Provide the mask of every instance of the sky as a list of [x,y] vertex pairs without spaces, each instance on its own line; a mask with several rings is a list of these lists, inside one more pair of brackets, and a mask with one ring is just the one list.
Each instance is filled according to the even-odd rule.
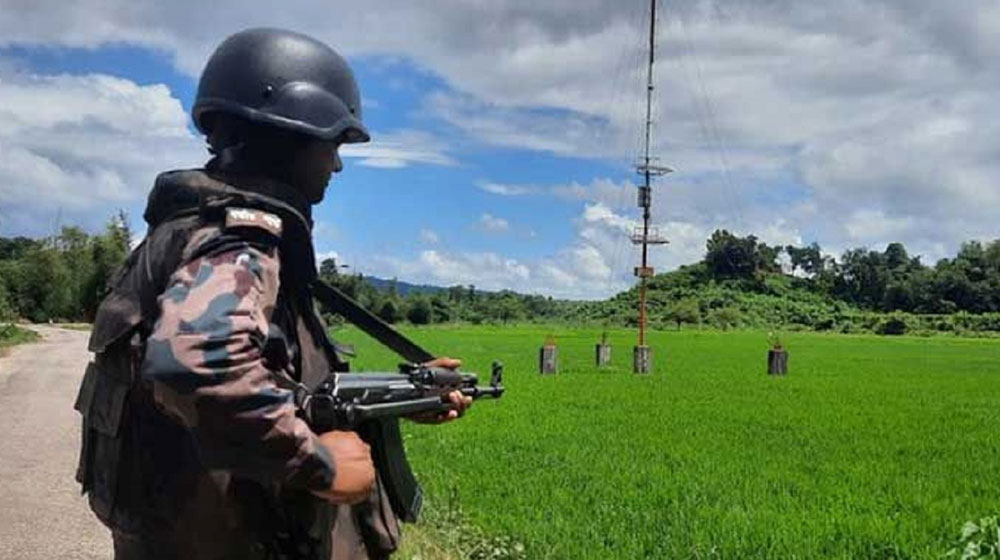
[[[641,152],[648,3],[642,0],[383,0],[379,2],[219,0],[212,2],[132,0],[0,0],[0,235],[45,236],[68,224],[96,232],[121,208],[141,234],[144,200],[158,172],[202,166],[208,154],[188,115],[206,57],[228,34],[251,27],[284,27],[320,38],[347,57],[361,86],[364,118],[374,141],[344,149],[345,170],[334,178],[324,201],[315,211],[316,250],[361,273],[437,285],[463,284],[580,299],[604,298],[630,286],[638,254],[627,235],[637,223],[635,162]],[[897,240],[929,264],[955,253],[963,241],[996,239],[1000,190],[1000,4],[994,1],[884,0],[659,0],[652,153],[676,171],[654,182],[653,222],[670,244],[652,249],[651,263],[661,272],[701,259],[710,232],[722,228],[780,245],[818,243],[832,256],[852,247],[879,249]]]

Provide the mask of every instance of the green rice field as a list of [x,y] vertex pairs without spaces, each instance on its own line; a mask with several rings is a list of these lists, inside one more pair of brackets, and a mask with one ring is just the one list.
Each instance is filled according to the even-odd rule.
[[[612,330],[613,366],[599,371],[592,363],[600,330],[534,326],[413,328],[405,331],[435,353],[463,358],[468,371],[488,372],[492,358],[504,361],[508,394],[499,401],[480,401],[462,420],[442,426],[406,425],[409,458],[428,495],[424,523],[439,523],[457,511],[469,526],[519,545],[526,558],[939,558],[954,544],[965,521],[1000,513],[1000,341],[937,337],[925,338],[797,334],[781,336],[790,353],[788,377],[766,376],[767,332],[653,332],[655,372],[647,377],[631,374],[632,331]],[[358,345],[354,370],[391,370],[398,359],[354,329],[335,330],[336,339]],[[560,373],[555,376],[538,376],[538,349],[550,334],[559,347]]]

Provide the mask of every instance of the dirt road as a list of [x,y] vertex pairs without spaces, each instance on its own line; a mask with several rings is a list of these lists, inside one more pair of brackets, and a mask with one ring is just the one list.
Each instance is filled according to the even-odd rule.
[[9,356],[0,359],[0,558],[12,560],[27,559],[111,559],[111,544],[108,532],[90,512],[74,479],[79,443],[80,417],[72,408],[83,370],[90,356],[86,349],[87,333],[48,327],[36,327],[43,338],[41,342],[14,347]]

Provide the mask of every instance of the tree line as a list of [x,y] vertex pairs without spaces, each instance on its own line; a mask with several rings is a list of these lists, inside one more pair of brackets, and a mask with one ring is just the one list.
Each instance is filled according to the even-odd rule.
[[741,281],[751,292],[763,289],[767,276],[783,272],[779,257],[786,255],[786,266],[797,285],[866,310],[886,312],[901,311],[919,314],[947,314],[962,311],[973,313],[1000,312],[1000,239],[990,242],[970,241],[963,243],[955,257],[939,259],[933,266],[922,263],[920,256],[911,256],[902,243],[891,242],[882,251],[865,248],[856,248],[845,251],[839,259],[824,254],[817,243],[802,247],[791,246],[769,246],[752,235],[739,237],[725,230],[716,230],[706,244],[705,272],[712,279]]
[[[126,216],[121,214],[110,220],[102,233],[91,235],[77,227],[63,227],[58,234],[38,239],[24,237],[0,238],[0,322],[22,319],[34,322],[62,321],[67,322],[89,322],[93,319],[100,302],[107,292],[109,280],[128,255],[131,234]],[[528,320],[553,321],[565,316],[564,308],[573,304],[539,295],[523,295],[511,291],[491,292],[477,290],[474,285],[460,285],[434,290],[430,293],[412,292],[402,295],[395,287],[395,281],[384,283],[386,288],[378,289],[361,274],[340,274],[336,262],[328,259],[320,264],[321,277],[337,286],[364,306],[390,323],[408,322],[419,325],[460,321],[472,323],[493,322],[504,323]]]
[[77,227],[63,227],[58,234],[40,239],[33,239],[25,237],[0,238],[0,321],[21,318],[36,322],[61,321],[92,321],[101,300],[107,292],[107,284],[112,275],[127,257],[131,235],[126,216],[122,213],[110,220],[102,234],[91,235]]
[[570,317],[570,311],[577,303],[539,295],[527,295],[505,290],[495,292],[478,290],[475,285],[459,285],[431,290],[413,290],[401,295],[395,279],[383,284],[384,288],[378,288],[361,274],[343,274],[334,259],[326,259],[320,265],[320,278],[335,286],[385,321],[391,324],[405,321],[417,325],[454,322],[481,323],[506,323],[524,321],[559,321]]
[[[972,241],[963,244],[955,257],[942,259],[932,266],[923,264],[919,257],[911,256],[902,243],[889,243],[884,250],[857,248],[845,251],[839,258],[824,253],[818,244],[771,246],[752,235],[738,236],[726,230],[716,230],[707,241],[704,259],[649,279],[647,295],[649,321],[653,328],[678,328],[682,325],[705,325],[722,329],[738,327],[824,330],[889,334],[945,332],[968,334],[1000,332],[1000,240],[987,243]],[[638,292],[635,287],[603,301],[584,304],[576,309],[573,321],[634,326],[638,321],[637,304]]]
[[[719,229],[707,240],[704,260],[652,278],[649,283],[649,309],[654,328],[691,323],[730,326],[800,325],[811,328],[878,330],[884,327],[884,313],[903,312],[926,317],[926,324],[942,315],[964,314],[956,324],[986,325],[989,331],[999,319],[1000,297],[1000,241],[963,243],[956,255],[927,266],[900,243],[890,243],[882,250],[855,247],[836,257],[824,254],[819,244],[770,246],[752,235],[741,236]],[[113,273],[128,255],[131,233],[124,214],[111,219],[102,233],[91,235],[76,227],[63,227],[58,234],[40,239],[0,237],[0,321],[21,318],[34,321],[91,321]],[[491,292],[465,285],[401,292],[395,281],[374,282],[360,274],[345,274],[331,258],[319,264],[320,275],[389,323],[506,323],[522,321],[592,323],[629,326],[637,323],[635,288],[602,301],[576,302],[504,290]]]

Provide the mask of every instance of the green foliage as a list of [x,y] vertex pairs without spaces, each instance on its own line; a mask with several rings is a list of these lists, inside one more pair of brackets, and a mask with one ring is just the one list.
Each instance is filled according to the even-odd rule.
[[380,283],[386,287],[380,290],[359,274],[346,275],[339,273],[339,268],[332,259],[326,259],[320,265],[320,275],[322,279],[334,285],[377,315],[392,323],[405,319],[413,324],[424,324],[453,322],[482,323],[506,323],[525,320],[534,321],[572,320],[579,317],[574,311],[586,303],[566,301],[538,295],[523,295],[512,291],[486,292],[478,290],[473,286],[458,285],[443,289],[433,294],[411,291],[404,296],[399,295],[394,281]]
[[432,322],[437,323],[443,323],[451,321],[453,316],[453,311],[448,301],[439,296],[433,296],[430,301],[432,310]]
[[[653,375],[630,374],[634,331],[607,328],[614,362],[600,371],[593,364],[593,346],[604,330],[541,325],[403,327],[415,340],[436,353],[462,358],[468,371],[484,374],[494,359],[504,361],[508,393],[498,401],[478,401],[462,420],[441,426],[403,424],[411,464],[426,492],[427,524],[437,526],[458,503],[465,523],[523,545],[526,558],[622,559],[645,558],[937,558],[954,545],[956,522],[996,509],[995,481],[1000,479],[1000,446],[996,445],[995,428],[1000,418],[1000,346],[996,341],[946,337],[920,338],[780,332],[791,354],[789,377],[777,379],[766,376],[766,331],[726,332],[703,330],[652,332]],[[397,358],[353,329],[341,329],[334,336],[357,346],[356,371],[393,369]],[[537,347],[551,333],[559,343],[560,375],[538,376]]]
[[14,311],[9,300],[9,296],[5,282],[2,280],[2,276],[0,276],[0,322],[12,321],[15,317]]
[[706,243],[706,255],[704,261],[710,273],[717,278],[757,280],[764,274],[779,271],[776,261],[780,248],[767,246],[752,235],[743,238],[735,236],[726,230],[716,230]]
[[40,338],[38,334],[33,331],[27,329],[21,328],[11,324],[0,324],[0,349],[18,344],[36,341]]
[[676,324],[678,329],[684,324],[695,325],[701,323],[701,316],[700,307],[697,299],[690,297],[686,297],[669,304],[666,308],[663,315],[663,319]]
[[727,306],[711,309],[706,316],[706,322],[715,327],[722,330],[739,327],[741,323],[742,315],[739,309]]
[[946,553],[946,558],[958,558],[962,560],[993,559],[1000,559],[1000,516],[980,518],[977,522],[970,521],[964,525],[959,539],[955,546]]
[[820,246],[815,242],[806,247],[800,248],[790,245],[786,246],[785,250],[789,257],[792,267],[792,273],[799,269],[805,274],[813,278],[822,273],[827,269],[830,263],[822,254]]
[[877,330],[877,334],[888,335],[901,335],[906,334],[908,327],[905,318],[902,314],[897,313],[884,318]]
[[[944,259],[932,267],[925,266],[900,243],[891,243],[882,252],[859,248],[846,251],[839,261],[823,255],[819,245],[770,247],[753,236],[740,237],[720,229],[707,241],[705,260],[648,280],[648,320],[653,329],[705,324],[717,328],[747,328],[828,331],[846,333],[918,334],[951,333],[964,336],[1000,333],[1000,241],[965,243],[954,259]],[[111,220],[103,234],[91,236],[76,227],[63,228],[59,235],[46,239],[0,238],[0,317],[20,317],[38,321],[58,320],[85,321],[92,319],[111,276],[126,256],[131,235],[124,214]],[[568,301],[510,291],[488,292],[471,285],[400,293],[395,280],[377,282],[381,289],[360,274],[345,274],[332,258],[319,263],[320,276],[388,322],[502,324],[521,322],[637,326],[638,289],[633,288],[603,301]],[[786,252],[795,276],[781,272],[777,255]]]
[[61,252],[56,247],[37,247],[28,253],[23,260],[23,278],[26,284],[21,287],[21,293],[24,297],[21,313],[34,322],[42,322],[52,319],[69,318],[73,311],[72,307],[80,302],[74,300],[77,291],[71,281],[79,278],[71,278],[70,270]]
[[415,325],[425,325],[430,323],[432,318],[432,309],[429,301],[424,296],[414,296],[408,303],[406,315],[408,320]]
[[401,316],[396,302],[390,298],[386,298],[379,307],[376,313],[382,320],[388,323],[393,324],[400,320]]
[[39,322],[54,320],[82,321],[92,319],[99,303],[106,293],[108,281],[127,256],[130,233],[124,214],[120,214],[108,223],[105,233],[91,236],[77,227],[66,227],[56,236],[39,240],[32,240],[21,237],[12,239],[0,238],[0,319],[20,317]]

